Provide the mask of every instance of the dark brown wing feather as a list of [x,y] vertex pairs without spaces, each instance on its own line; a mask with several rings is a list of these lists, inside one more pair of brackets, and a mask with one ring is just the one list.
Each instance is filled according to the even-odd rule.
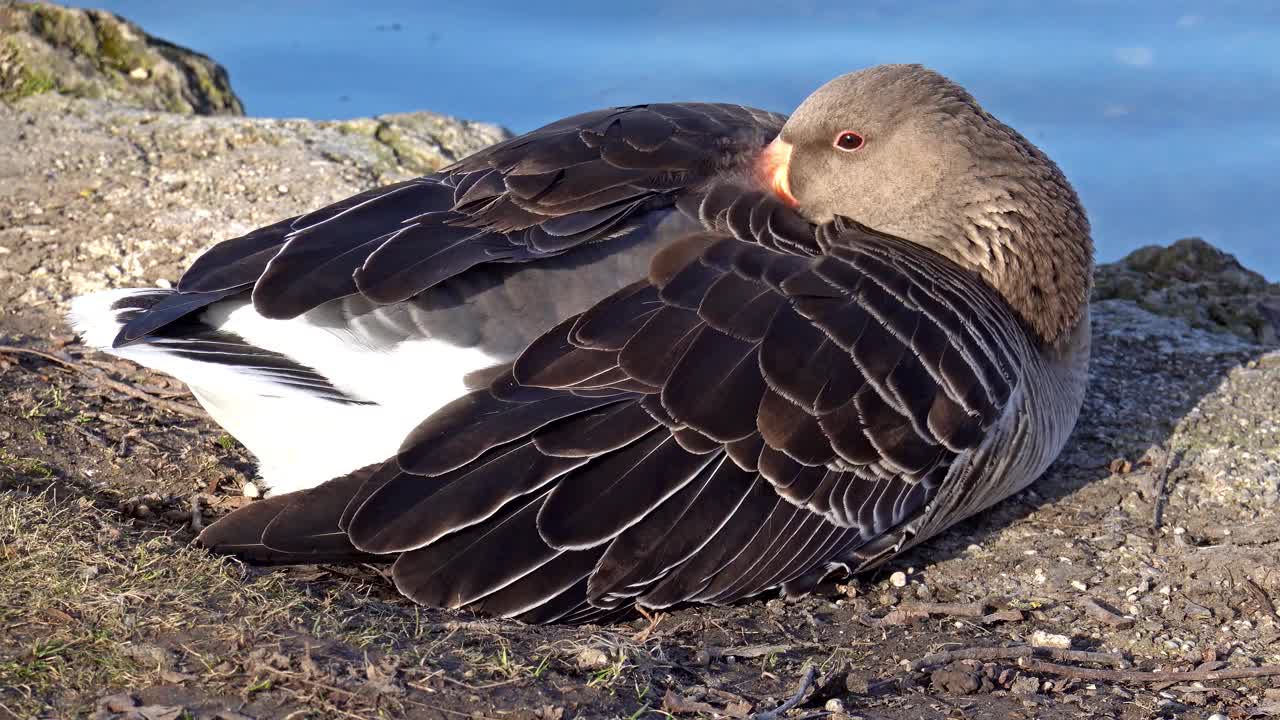
[[[858,569],[887,559],[908,539],[958,457],[978,447],[1013,395],[1022,341],[1014,316],[992,289],[927,249],[840,221],[801,232],[791,212],[766,195],[713,188],[699,207],[713,231],[686,236],[655,256],[649,279],[627,287],[543,335],[486,389],[473,392],[434,414],[407,438],[398,457],[360,484],[347,484],[352,500],[338,515],[355,549],[376,554],[400,554],[392,571],[401,590],[418,601],[544,621],[599,619],[635,600],[659,608],[686,601],[726,603],[780,586],[793,593],[809,589],[832,568]],[[513,143],[510,158],[498,150],[492,161],[546,172],[545,161],[517,159]],[[661,143],[669,128],[647,115],[641,122],[646,143]],[[530,179],[523,202],[534,207],[539,190]],[[605,131],[591,142],[622,142]]]
[[362,193],[311,213],[285,220],[215,246],[196,260],[179,281],[178,292],[122,328],[115,345],[125,345],[227,296],[251,291],[256,311],[269,318],[292,318],[330,300],[358,293],[382,305],[405,300],[478,264],[528,262],[561,254],[587,242],[611,239],[654,224],[651,214],[675,212],[677,200],[690,195],[692,217],[698,217],[702,187],[717,175],[751,162],[757,151],[778,133],[783,116],[733,104],[658,104],[601,110],[571,117],[480,151],[437,173]]

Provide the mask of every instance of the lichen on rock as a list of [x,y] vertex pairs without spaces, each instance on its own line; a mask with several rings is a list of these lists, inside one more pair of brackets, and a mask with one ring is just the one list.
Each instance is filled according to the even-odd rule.
[[1230,332],[1251,342],[1269,345],[1277,342],[1280,325],[1280,284],[1269,283],[1262,275],[1246,268],[1232,255],[1197,237],[1179,240],[1168,246],[1148,246],[1140,248],[1117,262],[1098,266],[1095,278],[1094,301],[1120,299],[1132,301],[1154,314],[1181,318],[1194,327],[1207,330]]
[[220,115],[244,115],[243,105],[231,88],[226,69],[204,55],[151,36],[131,22],[106,11],[69,8],[43,2],[18,2],[0,6],[0,99],[10,104],[31,96],[51,92],[78,97],[105,99],[124,105],[185,114]]

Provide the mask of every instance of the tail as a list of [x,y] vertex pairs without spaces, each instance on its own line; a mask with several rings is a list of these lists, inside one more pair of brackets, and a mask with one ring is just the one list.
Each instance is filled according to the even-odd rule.
[[[72,302],[68,319],[85,344],[184,381],[211,417],[258,458],[261,478],[270,495],[310,487],[393,454],[401,438],[413,425],[417,414],[404,418],[354,392],[336,387],[327,374],[296,358],[322,355],[325,348],[307,355],[285,342],[276,344],[283,353],[263,347],[263,337],[288,329],[271,327],[246,340],[255,321],[296,325],[296,321],[267,321],[256,315],[246,295],[225,299],[120,346],[115,343],[121,328],[175,292],[164,288],[112,290],[79,297]],[[303,327],[303,337],[332,340],[323,330]]]
[[[87,345],[172,376],[186,383],[199,398],[201,389],[213,394],[223,388],[233,388],[240,394],[277,398],[284,397],[315,398],[345,403],[364,404],[362,400],[339,390],[325,376],[285,355],[252,344],[236,333],[203,321],[204,312],[185,318],[127,345],[117,346],[117,338],[124,325],[137,318],[177,291],[161,288],[141,288],[104,291],[74,298],[68,316],[69,322]],[[223,310],[248,305],[247,299],[222,301]]]

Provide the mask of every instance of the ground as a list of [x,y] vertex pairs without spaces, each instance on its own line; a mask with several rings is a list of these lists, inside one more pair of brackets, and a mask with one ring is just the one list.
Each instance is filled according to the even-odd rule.
[[[1203,681],[1177,675],[1157,683],[1114,666],[1116,657],[1144,671],[1242,669],[1280,663],[1275,554],[1280,538],[1280,357],[1265,346],[1154,315],[1123,299],[1096,303],[1092,383],[1080,425],[1060,460],[1037,484],[871,575],[792,602],[766,597],[725,608],[687,608],[610,627],[532,627],[419,608],[402,599],[374,568],[258,569],[192,547],[195,527],[248,500],[240,492],[253,478],[252,458],[201,415],[180,385],[78,346],[60,317],[70,295],[92,289],[174,280],[183,264],[210,242],[411,172],[405,153],[388,147],[378,120],[344,124],[172,116],[119,109],[48,95],[0,110],[0,364],[0,717],[201,718],[353,717],[498,718],[764,717],[794,694],[810,666],[817,677],[787,718],[825,711],[861,718],[1206,718],[1217,712],[1234,719],[1280,713],[1280,685],[1272,677]],[[462,124],[447,131],[480,143]]]

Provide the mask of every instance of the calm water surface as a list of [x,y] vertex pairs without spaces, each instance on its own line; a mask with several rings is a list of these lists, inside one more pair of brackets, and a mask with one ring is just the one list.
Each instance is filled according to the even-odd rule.
[[421,109],[502,123],[518,133],[587,108],[665,100],[731,101],[787,112],[822,82],[855,68],[885,62],[923,62],[965,84],[991,111],[1019,129],[1055,158],[1078,188],[1091,215],[1101,260],[1111,260],[1138,246],[1197,234],[1237,254],[1245,264],[1280,279],[1280,9],[1276,2],[999,2],[890,2],[665,0],[631,3],[573,0],[557,2],[339,2],[335,0],[186,2],[107,0],[89,4],[125,15],[156,35],[207,53],[227,67],[250,115],[337,118]]

